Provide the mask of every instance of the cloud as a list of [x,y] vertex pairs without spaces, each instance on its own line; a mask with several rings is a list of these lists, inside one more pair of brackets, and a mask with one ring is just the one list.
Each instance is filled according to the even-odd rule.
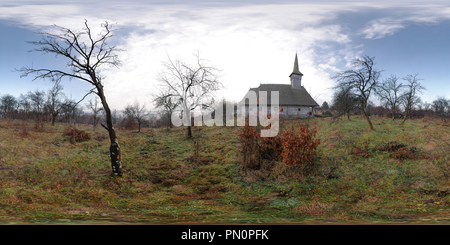
[[384,18],[382,19],[374,20],[369,23],[367,27],[363,30],[361,32],[362,35],[365,35],[365,38],[370,39],[379,39],[384,37],[388,35],[392,35],[399,30],[405,28],[405,24],[401,20],[397,20],[388,18]]
[[[298,53],[300,69],[304,75],[305,86],[315,94],[323,94],[318,102],[332,95],[327,89],[333,85],[330,75],[338,70],[341,63],[346,64],[360,54],[362,47],[352,42],[351,30],[344,29],[341,23],[333,22],[340,14],[357,12],[361,9],[374,8],[388,8],[390,3],[300,3],[270,4],[264,3],[251,5],[239,2],[232,3],[222,2],[207,3],[200,1],[190,1],[197,4],[167,4],[156,2],[150,4],[146,1],[120,2],[103,2],[59,4],[49,1],[44,4],[6,5],[0,6],[0,19],[10,20],[20,26],[34,30],[48,30],[54,24],[75,29],[81,29],[86,18],[95,33],[105,19],[120,29],[113,44],[125,49],[125,51],[118,54],[124,65],[119,69],[106,69],[105,91],[113,109],[120,109],[136,99],[150,103],[148,96],[155,89],[157,72],[162,69],[161,62],[166,60],[168,53],[172,58],[193,59],[192,52],[198,48],[203,57],[223,71],[222,81],[227,88],[219,95],[234,100],[239,100],[249,88],[257,86],[261,83],[289,83],[288,76],[292,70],[295,52]],[[378,39],[395,33],[413,23],[431,23],[440,19],[422,6],[422,13],[418,8],[408,7],[405,11],[414,15],[408,17],[406,13],[399,18],[391,15],[369,21],[359,34],[369,39]],[[439,10],[437,16],[444,16],[449,13],[447,9],[435,5],[434,10]]]

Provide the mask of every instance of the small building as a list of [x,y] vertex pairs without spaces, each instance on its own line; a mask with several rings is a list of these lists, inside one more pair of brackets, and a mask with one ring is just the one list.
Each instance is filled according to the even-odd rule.
[[290,84],[260,84],[260,86],[256,88],[250,88],[246,95],[239,103],[242,106],[245,102],[246,116],[253,113],[258,113],[257,111],[262,110],[259,106],[258,100],[254,101],[249,100],[251,91],[257,92],[256,93],[257,98],[259,98],[260,91],[267,91],[267,105],[268,109],[267,113],[270,113],[271,91],[279,91],[279,104],[278,108],[274,108],[281,118],[303,118],[314,117],[314,108],[319,106],[316,102],[302,85],[302,80],[303,74],[299,71],[297,55],[296,53],[294,64],[293,72],[289,75],[290,79]]

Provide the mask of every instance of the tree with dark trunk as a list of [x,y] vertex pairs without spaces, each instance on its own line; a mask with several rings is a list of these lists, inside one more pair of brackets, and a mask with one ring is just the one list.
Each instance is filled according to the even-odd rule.
[[348,87],[357,99],[359,103],[365,117],[369,125],[370,130],[374,130],[372,123],[368,114],[367,109],[368,101],[373,90],[375,90],[379,83],[379,79],[381,72],[374,68],[374,57],[370,57],[366,55],[361,58],[357,58],[356,60],[352,62],[354,69],[339,72],[333,77],[339,84],[334,88],[344,87]]
[[67,28],[54,25],[60,32],[60,34],[55,34],[43,32],[38,33],[44,36],[41,41],[29,41],[28,43],[39,47],[33,50],[34,51],[53,54],[57,56],[62,56],[68,60],[67,67],[71,70],[68,72],[59,70],[47,69],[36,69],[32,67],[23,67],[18,71],[22,72],[21,78],[31,74],[35,74],[33,81],[37,79],[49,79],[54,82],[59,82],[62,78],[77,79],[91,84],[93,87],[78,103],[79,103],[88,95],[92,93],[96,94],[100,99],[106,114],[106,126],[102,125],[108,132],[110,140],[110,154],[113,176],[122,176],[123,174],[119,144],[112,123],[111,111],[108,105],[104,91],[103,80],[105,76],[100,75],[100,70],[106,66],[118,67],[120,64],[116,52],[120,50],[114,46],[108,46],[107,41],[113,36],[111,26],[106,22],[101,25],[102,31],[97,35],[93,35],[86,19],[84,27],[81,31],[73,31]]

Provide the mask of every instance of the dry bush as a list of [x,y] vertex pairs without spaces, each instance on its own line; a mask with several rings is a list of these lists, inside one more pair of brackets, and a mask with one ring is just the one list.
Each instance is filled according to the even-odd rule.
[[243,156],[242,164],[244,168],[255,169],[259,169],[261,161],[260,150],[260,145],[259,143],[260,135],[255,127],[249,125],[247,117],[246,123],[243,129],[239,133],[241,145],[241,149],[240,150]]
[[27,123],[25,120],[23,123],[15,125],[19,128],[19,132],[15,133],[18,136],[22,138],[28,138],[30,135],[28,130]]
[[399,160],[410,159],[426,159],[430,158],[430,156],[424,153],[419,153],[418,149],[416,147],[412,146],[408,146],[404,144],[400,143],[395,142],[397,141],[388,142],[388,143],[382,147],[377,149],[378,150],[388,151],[392,153],[390,153],[390,157],[393,159]]
[[415,152],[415,148],[413,147],[402,147],[395,151],[390,154],[390,157],[393,159],[401,160],[408,159],[414,159],[415,157],[413,153]]
[[[261,154],[263,158],[267,159],[274,160],[278,159],[283,149],[283,143],[282,138],[279,134],[274,137],[261,137],[261,142],[262,144],[260,148]],[[266,129],[270,129],[270,125],[266,127]]]
[[283,149],[280,156],[285,164],[290,165],[299,166],[306,165],[311,165],[314,163],[314,159],[317,153],[316,150],[317,147],[320,143],[320,139],[314,139],[317,132],[317,128],[313,128],[311,131],[307,126],[301,125],[296,131],[293,126],[284,133],[282,137],[282,145]]
[[124,126],[124,130],[136,130],[140,127],[139,126],[136,122],[136,121],[131,118],[129,118],[125,121]]
[[63,135],[68,135],[71,143],[89,141],[87,140],[91,140],[91,135],[83,130],[79,130],[72,126],[69,126],[64,130]]

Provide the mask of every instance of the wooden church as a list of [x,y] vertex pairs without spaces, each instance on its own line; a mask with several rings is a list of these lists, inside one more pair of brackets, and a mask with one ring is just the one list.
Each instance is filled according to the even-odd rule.
[[258,101],[254,101],[248,100],[250,91],[255,91],[257,98],[260,98],[259,93],[261,91],[267,91],[267,101],[268,113],[270,113],[271,91],[279,91],[279,107],[275,108],[275,113],[279,114],[280,118],[303,118],[314,117],[314,108],[319,106],[307,91],[302,84],[302,80],[303,74],[299,71],[297,55],[296,53],[295,58],[293,71],[290,75],[290,84],[260,84],[260,86],[256,88],[250,88],[246,95],[239,103],[239,105],[245,105],[245,112],[247,117],[249,114],[257,114],[260,109],[259,106]]

